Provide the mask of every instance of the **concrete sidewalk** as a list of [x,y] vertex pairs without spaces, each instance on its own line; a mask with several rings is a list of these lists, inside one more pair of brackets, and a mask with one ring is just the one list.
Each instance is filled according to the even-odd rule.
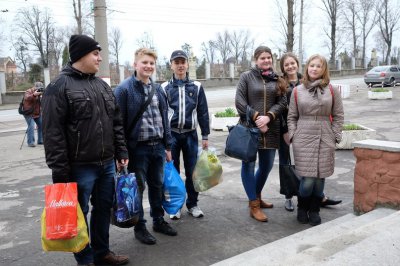
[[[278,157],[276,155],[275,164],[263,192],[263,197],[274,203],[275,207],[265,211],[269,217],[269,223],[260,223],[249,217],[248,202],[241,181],[240,172],[241,162],[223,155],[227,132],[212,131],[209,144],[217,149],[224,170],[222,183],[206,192],[200,194],[199,205],[205,213],[205,217],[196,219],[188,215],[184,206],[182,220],[172,221],[165,217],[178,231],[178,237],[169,237],[154,232],[158,244],[151,246],[146,246],[134,239],[132,229],[121,229],[111,225],[110,244],[113,251],[130,255],[131,261],[129,265],[209,265],[261,246],[311,227],[297,223],[295,212],[284,211],[284,197],[279,194]],[[23,137],[23,130],[0,134],[0,265],[76,265],[72,255],[67,253],[55,252],[46,253],[42,251],[40,240],[40,217],[44,203],[43,186],[51,182],[50,171],[45,163],[43,146],[29,148],[24,145],[21,151],[19,148]],[[366,98],[366,90],[355,91],[353,87],[350,99],[344,100],[346,122],[359,123],[377,130],[377,139],[385,140],[400,141],[400,88],[397,87],[392,100],[380,101],[371,101]],[[335,173],[327,180],[325,191],[328,196],[342,199],[343,203],[331,208],[322,208],[321,215],[323,223],[353,212],[353,182],[355,159],[351,150],[337,150]],[[148,228],[152,234],[151,219],[148,219]],[[149,209],[144,211],[148,218]]]

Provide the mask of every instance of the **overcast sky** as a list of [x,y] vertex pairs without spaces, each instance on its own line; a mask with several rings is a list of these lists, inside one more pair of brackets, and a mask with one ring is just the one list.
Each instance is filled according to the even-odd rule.
[[[108,9],[108,28],[117,27],[121,29],[123,41],[123,45],[121,53],[121,63],[132,60],[134,51],[138,48],[137,39],[141,37],[144,32],[148,32],[152,36],[160,58],[168,58],[173,50],[178,49],[185,43],[190,44],[193,48],[194,55],[200,58],[204,55],[201,50],[201,43],[216,38],[217,32],[249,29],[256,41],[255,46],[262,44],[270,46],[275,53],[279,53],[279,48],[284,49],[281,37],[279,16],[275,0],[251,0],[247,1],[215,0],[187,1],[179,0],[152,0],[148,1],[128,0],[106,0]],[[34,5],[51,8],[52,14],[58,26],[75,26],[76,23],[73,18],[72,0],[0,0],[0,10],[9,10],[0,14],[0,18],[5,21],[5,25],[9,28],[19,8]],[[306,0],[307,4],[303,43],[306,57],[317,52],[329,57],[329,52],[324,44],[327,39],[324,35],[322,26],[327,24],[324,14],[317,5],[321,5],[321,0]],[[2,42],[0,56],[10,55],[13,59],[15,52],[9,50],[10,44]],[[284,6],[287,1],[280,0]],[[296,40],[295,49],[299,48]]]

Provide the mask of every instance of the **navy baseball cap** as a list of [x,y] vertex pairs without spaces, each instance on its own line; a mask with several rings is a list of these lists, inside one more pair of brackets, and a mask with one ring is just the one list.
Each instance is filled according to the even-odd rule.
[[188,60],[188,56],[187,55],[184,51],[180,50],[175,50],[171,55],[170,62],[171,62],[176,59],[179,58],[185,58],[183,59]]

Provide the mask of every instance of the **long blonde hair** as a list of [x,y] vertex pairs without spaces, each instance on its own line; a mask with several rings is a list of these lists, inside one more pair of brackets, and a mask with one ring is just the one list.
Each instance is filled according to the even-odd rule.
[[306,88],[312,82],[308,73],[308,69],[311,61],[315,59],[319,59],[322,63],[322,67],[323,71],[321,78],[322,80],[320,84],[320,85],[322,88],[327,86],[330,82],[330,77],[328,65],[326,58],[318,54],[313,54],[315,55],[310,56],[307,61],[305,66],[304,71],[302,82]]

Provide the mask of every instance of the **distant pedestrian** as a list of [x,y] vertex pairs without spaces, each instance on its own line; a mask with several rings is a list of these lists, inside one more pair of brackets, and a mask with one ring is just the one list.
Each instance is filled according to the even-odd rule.
[[[114,186],[115,164],[114,158],[116,158],[118,168],[128,164],[128,156],[119,108],[109,85],[94,74],[99,71],[99,65],[102,60],[100,55],[101,47],[94,39],[85,35],[72,35],[69,42],[70,61],[64,68],[60,74],[47,88],[43,98],[43,122],[44,144],[47,165],[52,171],[52,178],[54,183],[78,182],[78,200],[84,214],[90,230],[90,243],[81,252],[73,254],[79,265],[122,265],[128,263],[128,256],[118,255],[109,250],[109,231],[111,210],[115,193]],[[90,223],[86,218],[89,211],[89,199],[92,205]]]
[[275,73],[273,69],[273,59],[271,49],[265,46],[260,46],[254,51],[255,66],[250,70],[243,73],[240,77],[237,87],[235,103],[240,117],[240,123],[246,124],[246,115],[247,107],[250,107],[250,118],[252,121],[252,126],[259,128],[261,134],[258,149],[258,157],[259,167],[255,173],[255,162],[242,162],[241,176],[243,185],[249,200],[250,216],[259,221],[265,222],[269,219],[260,208],[272,208],[274,204],[266,202],[261,199],[261,193],[273,165],[276,149],[279,149],[280,127],[280,117],[287,104],[286,95],[286,82]]
[[[207,101],[203,87],[201,83],[197,81],[190,80],[188,73],[188,56],[183,50],[176,50],[171,55],[170,60],[173,73],[171,80],[163,83],[162,87],[167,96],[169,111],[169,116],[171,128],[172,142],[171,150],[175,168],[180,172],[180,155],[182,150],[186,181],[185,179],[185,185],[188,196],[186,201],[186,205],[189,214],[196,218],[203,217],[204,213],[197,205],[199,193],[195,191],[192,178],[197,159],[198,147],[198,143],[197,126],[200,125],[202,140],[201,149],[208,149],[208,136],[210,133],[208,108]],[[180,219],[181,211],[169,217],[172,219]]]
[[293,145],[294,159],[296,167],[296,171],[302,178],[300,184],[298,199],[298,207],[297,218],[300,223],[308,223],[312,225],[317,225],[321,223],[321,219],[319,214],[321,202],[323,197],[325,178],[330,176],[334,173],[335,153],[335,144],[340,142],[343,123],[344,121],[344,113],[341,95],[338,89],[330,85],[330,81],[328,65],[326,59],[322,56],[317,54],[312,56],[307,60],[301,85],[297,86],[292,93],[289,108],[288,119],[289,139]]
[[140,48],[135,52],[134,67],[136,73],[118,85],[114,92],[121,109],[127,141],[130,161],[129,170],[135,173],[137,178],[140,191],[141,207],[139,220],[134,229],[135,238],[145,244],[151,245],[156,243],[156,238],[147,231],[142,202],[145,185],[147,182],[149,200],[151,209],[150,212],[153,222],[153,230],[171,236],[177,236],[177,231],[170,226],[164,219],[164,211],[162,206],[163,186],[163,178],[165,161],[172,161],[171,150],[172,141],[168,116],[168,109],[166,97],[160,85],[156,83],[151,78],[156,66],[157,55],[153,50],[146,48]]
[[37,145],[43,145],[42,128],[42,120],[41,99],[44,89],[43,82],[35,82],[34,86],[25,91],[23,104],[24,106],[24,110],[28,110],[32,108],[32,113],[28,115],[24,115],[28,127],[26,131],[27,137],[27,143],[29,147],[35,147],[35,135],[34,137],[35,123],[37,128]]

